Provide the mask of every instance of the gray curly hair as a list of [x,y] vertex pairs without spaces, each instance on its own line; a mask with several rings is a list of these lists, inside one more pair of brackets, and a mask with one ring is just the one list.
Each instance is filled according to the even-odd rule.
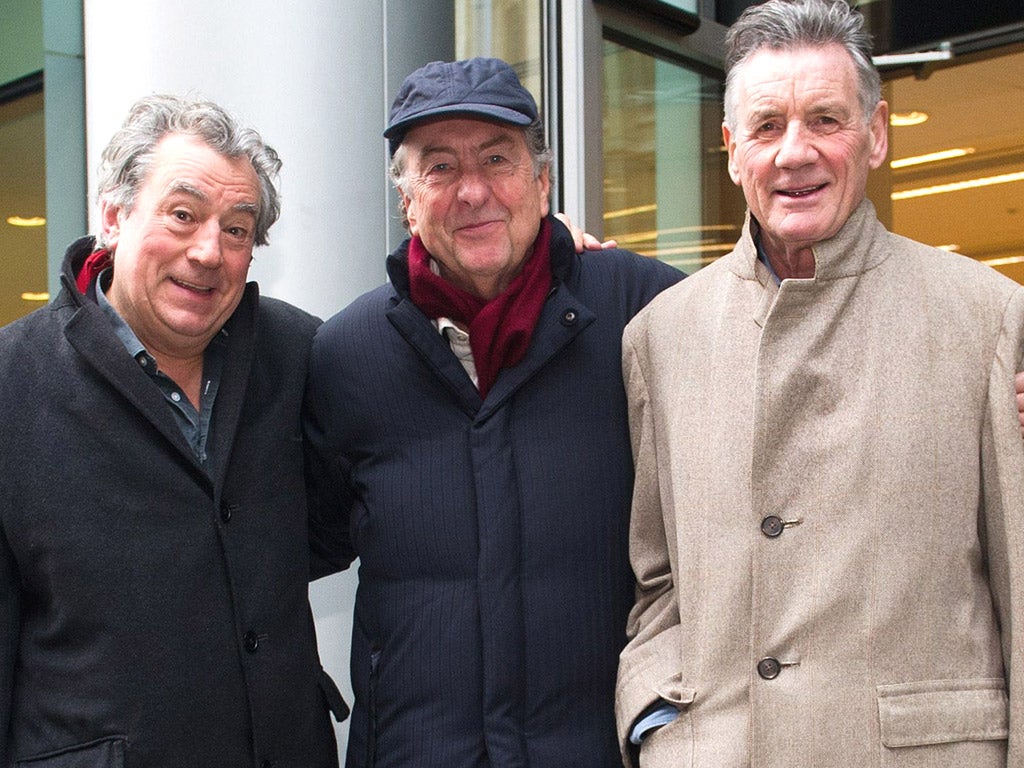
[[764,3],[747,8],[726,34],[726,58],[725,121],[730,130],[736,129],[736,105],[735,81],[739,70],[754,54],[763,49],[786,50],[808,46],[814,47],[837,44],[846,50],[854,63],[859,82],[859,98],[864,120],[869,121],[881,96],[880,76],[871,59],[872,39],[865,26],[863,16],[843,0],[770,0]]
[[[260,197],[254,236],[255,245],[265,245],[268,241],[268,230],[280,215],[280,197],[276,184],[281,165],[278,155],[253,129],[241,126],[227,111],[213,102],[159,94],[142,98],[133,105],[120,129],[115,133],[102,153],[98,176],[98,198],[131,212],[139,190],[148,176],[157,145],[168,134],[184,134],[199,137],[214,151],[231,158],[245,157],[251,162],[259,181]],[[96,237],[100,246],[106,245],[101,234]]]

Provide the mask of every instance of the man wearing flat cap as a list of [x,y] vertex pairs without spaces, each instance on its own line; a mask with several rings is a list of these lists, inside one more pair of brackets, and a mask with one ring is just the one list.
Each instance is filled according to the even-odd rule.
[[392,108],[386,132],[393,159],[391,171],[411,236],[386,261],[390,283],[367,294],[322,326],[314,342],[306,416],[313,548],[320,571],[343,568],[358,556],[360,572],[352,647],[354,706],[346,766],[478,768],[508,766],[603,768],[620,765],[613,714],[615,670],[634,589],[627,554],[632,465],[620,363],[620,337],[625,325],[654,295],[683,276],[667,265],[613,248],[577,256],[569,232],[549,214],[549,156],[534,100],[507,64],[493,58],[429,64],[407,77]]

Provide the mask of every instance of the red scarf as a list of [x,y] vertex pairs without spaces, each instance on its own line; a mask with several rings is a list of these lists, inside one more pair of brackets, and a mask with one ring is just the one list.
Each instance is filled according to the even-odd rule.
[[430,318],[446,317],[468,326],[471,347],[478,378],[478,388],[481,398],[485,398],[501,369],[515,366],[525,354],[551,285],[550,256],[550,223],[545,219],[529,256],[520,274],[515,277],[503,293],[488,302],[453,285],[431,271],[429,254],[418,237],[413,237],[408,248],[408,259],[411,300]]
[[76,284],[80,293],[85,294],[91,283],[104,269],[112,264],[112,259],[109,250],[105,249],[100,249],[90,254],[86,259],[76,278]]

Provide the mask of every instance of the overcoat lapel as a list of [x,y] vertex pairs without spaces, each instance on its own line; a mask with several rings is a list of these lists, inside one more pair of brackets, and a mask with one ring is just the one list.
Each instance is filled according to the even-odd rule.
[[227,335],[227,351],[216,401],[209,445],[210,466],[214,468],[214,485],[218,491],[223,488],[233,446],[250,383],[254,352],[259,331],[256,320],[259,299],[256,283],[249,283],[238,307],[225,325],[224,331]]
[[126,351],[124,346],[110,330],[109,321],[95,305],[80,306],[64,328],[66,338],[88,365],[112,387],[123,395],[135,408],[181,455],[199,471],[205,474],[172,415],[159,388],[153,385],[148,376]]

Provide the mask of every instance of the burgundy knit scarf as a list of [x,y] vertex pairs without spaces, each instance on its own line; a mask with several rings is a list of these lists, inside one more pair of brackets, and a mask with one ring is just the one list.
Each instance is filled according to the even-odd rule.
[[550,222],[544,220],[532,251],[521,272],[500,295],[489,301],[475,296],[453,285],[431,271],[429,254],[418,237],[412,237],[408,251],[410,299],[430,318],[447,317],[468,327],[471,347],[478,378],[478,388],[481,398],[485,398],[501,369],[512,367],[521,360],[527,349],[551,284],[550,257]]
[[85,261],[76,278],[76,284],[80,293],[85,294],[93,280],[106,268],[112,264],[112,258],[108,249],[100,249],[90,254]]

